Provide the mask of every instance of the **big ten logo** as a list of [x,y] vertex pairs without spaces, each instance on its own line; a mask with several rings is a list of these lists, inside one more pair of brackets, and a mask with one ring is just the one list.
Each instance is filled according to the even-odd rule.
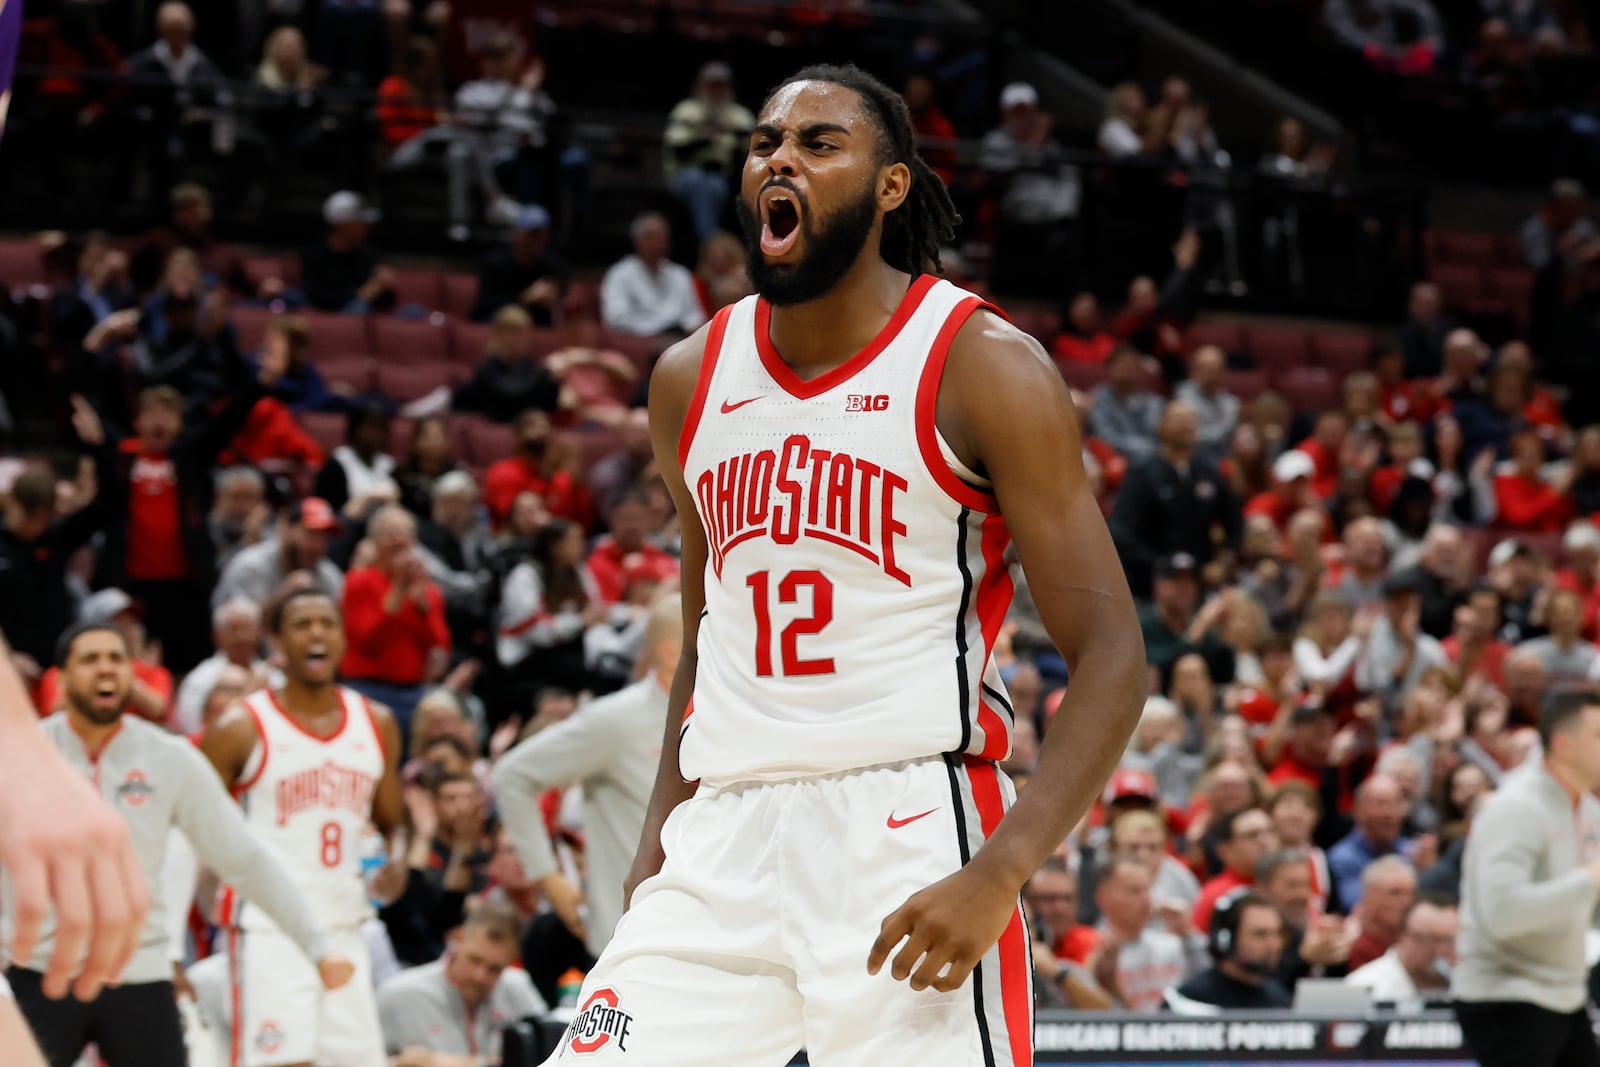
[[889,405],[889,396],[882,394],[875,395],[861,394],[848,394],[846,412],[875,412],[888,410]]

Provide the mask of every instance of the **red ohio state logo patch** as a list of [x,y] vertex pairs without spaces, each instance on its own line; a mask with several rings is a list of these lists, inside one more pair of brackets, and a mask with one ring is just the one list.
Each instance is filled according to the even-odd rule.
[[607,987],[595,991],[586,1001],[569,1026],[568,1033],[570,1050],[577,1055],[595,1054],[615,1042],[618,1051],[627,1052],[626,1043],[633,1020],[631,1015],[620,1009],[620,997],[614,989]]

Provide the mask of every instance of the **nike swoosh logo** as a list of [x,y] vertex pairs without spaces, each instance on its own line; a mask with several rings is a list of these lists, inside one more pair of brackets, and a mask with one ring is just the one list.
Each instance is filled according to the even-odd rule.
[[722,402],[720,411],[725,414],[730,413],[757,400],[762,398],[759,396],[735,403],[731,403],[727,401]]
[[924,818],[936,812],[941,809],[936,807],[925,812],[902,819],[896,819],[892,813],[888,818],[887,823],[888,828],[893,829],[898,829]]

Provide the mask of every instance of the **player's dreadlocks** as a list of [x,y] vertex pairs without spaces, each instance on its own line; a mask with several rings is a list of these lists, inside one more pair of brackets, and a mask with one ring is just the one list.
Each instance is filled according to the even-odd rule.
[[915,136],[909,112],[901,96],[872,75],[853,65],[818,64],[804,68],[773,89],[774,94],[785,85],[803,81],[821,81],[839,84],[857,93],[866,101],[880,131],[879,149],[880,163],[904,162],[911,171],[911,186],[904,202],[885,216],[879,255],[892,267],[914,275],[928,271],[943,274],[939,248],[953,239],[955,228],[961,221],[943,181],[916,152]]

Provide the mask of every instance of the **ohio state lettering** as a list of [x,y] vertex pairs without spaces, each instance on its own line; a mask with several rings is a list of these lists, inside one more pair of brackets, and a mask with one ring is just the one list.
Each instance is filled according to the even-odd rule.
[[720,576],[724,559],[737,544],[766,535],[779,545],[791,545],[804,536],[846,548],[881,566],[885,574],[910,588],[910,575],[896,564],[896,541],[907,533],[907,527],[895,517],[896,500],[908,490],[907,479],[870,461],[844,453],[814,447],[806,434],[788,436],[780,447],[731,457],[699,475],[695,489],[715,572]]
[[568,1033],[570,1049],[577,1055],[587,1055],[597,1052],[615,1042],[619,1052],[627,1052],[626,1042],[632,1022],[632,1016],[619,1008],[620,997],[612,988],[603,988],[595,991],[569,1025]]
[[298,812],[314,808],[331,809],[346,809],[364,817],[369,814],[376,780],[372,775],[328,761],[319,766],[284,777],[278,781],[275,792],[277,825],[283,826]]

